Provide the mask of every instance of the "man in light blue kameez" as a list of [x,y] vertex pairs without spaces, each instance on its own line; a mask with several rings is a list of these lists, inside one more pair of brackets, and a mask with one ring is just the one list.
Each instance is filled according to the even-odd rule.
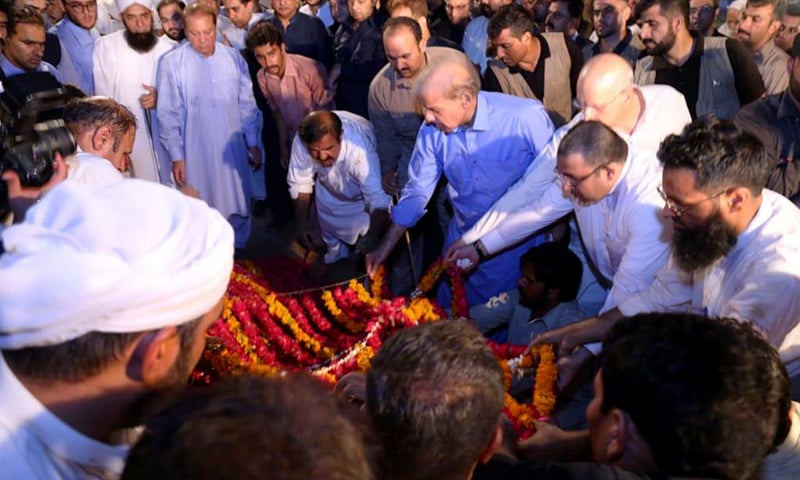
[[[367,256],[367,267],[370,274],[385,260],[405,231],[421,218],[441,176],[448,179],[447,191],[454,213],[445,241],[446,248],[476,222],[507,189],[519,179],[552,135],[553,126],[541,102],[495,93],[479,92],[480,80],[477,70],[466,60],[453,59],[440,62],[427,68],[417,81],[417,95],[426,123],[420,128],[408,172],[409,181],[403,189],[400,201],[392,210],[392,226],[378,249]],[[466,289],[469,306],[484,303],[492,296],[511,289],[516,284],[520,255],[543,240],[540,235],[527,240],[479,264],[467,279]],[[442,304],[450,306],[449,288],[439,288],[439,299]]]
[[64,0],[66,17],[51,30],[58,36],[62,50],[62,61],[60,65],[64,83],[72,84],[78,87],[88,95],[94,95],[93,62],[94,43],[101,36],[96,27],[98,16],[98,5],[96,0]]
[[257,169],[261,162],[258,140],[260,121],[245,60],[239,52],[216,42],[216,16],[213,10],[203,4],[192,4],[183,12],[187,41],[162,58],[158,78],[158,119],[160,127],[159,137],[171,160],[174,179],[178,186],[188,185],[197,190],[203,200],[222,213],[234,227],[237,248],[244,248],[250,233],[250,194],[248,166]]

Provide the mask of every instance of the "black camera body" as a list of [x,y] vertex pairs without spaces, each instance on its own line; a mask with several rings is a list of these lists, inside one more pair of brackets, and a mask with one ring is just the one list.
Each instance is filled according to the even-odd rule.
[[[3,79],[4,92],[0,96],[0,171],[13,170],[18,174],[23,187],[39,187],[47,183],[54,173],[53,164],[56,152],[67,155],[72,153],[76,147],[74,138],[61,117],[64,106],[69,98],[67,90],[48,72],[32,72]],[[8,204],[8,194],[5,182],[0,182],[0,212],[6,212]]]

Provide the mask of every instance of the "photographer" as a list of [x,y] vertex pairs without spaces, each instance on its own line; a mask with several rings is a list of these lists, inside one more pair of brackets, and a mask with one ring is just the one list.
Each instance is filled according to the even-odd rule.
[[78,146],[76,154],[66,158],[69,169],[67,178],[72,181],[89,184],[109,184],[124,178],[120,172],[126,172],[130,165],[130,154],[133,148],[136,130],[136,120],[132,113],[124,106],[109,98],[96,96],[72,99],[64,106],[63,117],[67,127],[73,135]]
[[33,7],[14,8],[8,20],[8,33],[3,48],[3,57],[0,63],[0,80],[4,81],[8,77],[30,72],[48,72],[61,82],[61,76],[54,66],[43,61],[46,33],[44,20],[41,14]]

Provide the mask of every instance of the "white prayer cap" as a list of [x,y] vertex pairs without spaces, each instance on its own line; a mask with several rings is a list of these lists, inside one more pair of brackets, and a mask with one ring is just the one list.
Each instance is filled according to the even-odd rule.
[[728,9],[743,10],[746,8],[747,0],[734,0],[728,7]]
[[152,330],[193,321],[214,308],[226,290],[232,268],[234,243],[232,228],[222,216],[203,202],[158,184],[140,180],[125,179],[107,186],[94,186],[65,182],[51,190],[44,198],[28,211],[24,222],[6,229],[2,235],[7,252],[0,257],[0,350],[59,344],[90,332],[125,333]]
[[154,8],[152,0],[115,0],[116,7],[121,15],[127,8],[134,4],[138,4],[150,10]]

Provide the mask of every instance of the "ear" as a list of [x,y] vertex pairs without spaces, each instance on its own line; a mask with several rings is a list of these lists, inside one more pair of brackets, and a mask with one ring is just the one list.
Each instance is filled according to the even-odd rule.
[[485,464],[490,460],[503,443],[503,438],[502,427],[498,424],[496,427],[493,435],[490,441],[486,446],[480,455],[478,461]]
[[769,27],[768,28],[768,35],[773,36],[779,31],[781,24],[780,18],[771,22]]
[[101,150],[109,141],[113,143],[113,132],[110,126],[105,125],[97,128],[93,133],[91,138],[92,146],[95,150]]
[[605,443],[602,448],[606,450],[601,458],[605,458],[609,464],[613,465],[621,459],[625,451],[629,437],[631,425],[631,420],[625,412],[617,408],[613,408],[609,413],[606,421],[611,422],[611,426],[607,429],[608,433]]
[[745,187],[736,187],[726,194],[725,199],[726,204],[730,213],[737,213],[741,211],[748,202],[752,195],[749,189]]
[[140,382],[146,386],[153,386],[161,384],[163,379],[170,374],[180,354],[181,346],[180,338],[176,327],[172,326],[145,334],[138,343],[133,356],[128,366],[128,375],[133,379]]
[[283,43],[281,45],[281,50],[282,54],[286,55],[286,45],[287,44]]

